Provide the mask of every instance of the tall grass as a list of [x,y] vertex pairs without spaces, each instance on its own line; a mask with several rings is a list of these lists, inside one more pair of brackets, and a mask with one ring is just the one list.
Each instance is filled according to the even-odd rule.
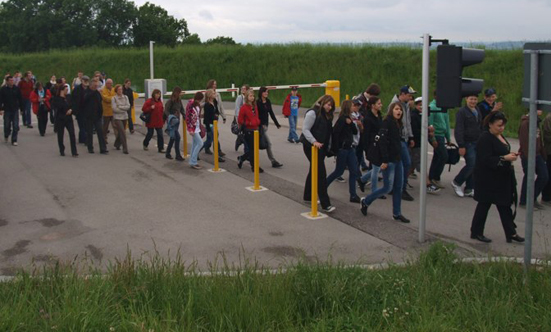
[[172,261],[157,257],[148,261],[128,259],[113,264],[105,276],[95,270],[77,269],[71,266],[46,268],[39,274],[22,273],[12,281],[0,283],[0,331],[305,331],[547,331],[551,330],[551,269],[547,267],[530,271],[525,285],[521,266],[508,263],[474,264],[454,263],[456,257],[450,247],[436,244],[417,261],[383,270],[368,270],[329,263],[299,264],[282,273],[258,272],[258,266],[248,263],[235,272],[223,266],[220,273],[202,277],[194,266],[187,267],[178,259]]
[[[234,82],[237,86],[247,83],[255,86],[306,83],[319,83],[333,78],[341,81],[341,99],[347,94],[352,96],[361,92],[372,82],[381,84],[383,101],[387,104],[402,85],[409,84],[420,92],[421,82],[422,50],[410,47],[400,46],[389,47],[365,45],[333,45],[292,44],[288,45],[242,45],[234,46],[212,45],[192,45],[173,48],[155,47],[155,76],[167,79],[169,90],[178,85],[185,89],[204,89],[208,80],[215,77],[219,87],[229,87]],[[105,49],[94,48],[88,49],[17,55],[3,54],[0,58],[0,71],[32,70],[40,80],[46,81],[53,73],[72,79],[79,69],[91,74],[96,70],[104,71],[117,82],[122,82],[126,77],[131,78],[139,91],[143,91],[143,80],[149,77],[149,49]],[[520,103],[522,91],[523,67],[521,50],[487,50],[484,63],[465,69],[464,76],[485,79],[485,87],[493,87],[497,89],[500,100],[504,102],[504,109],[509,115],[509,133],[516,133],[523,108]],[[323,89],[301,89],[305,105],[310,105],[323,93]],[[272,91],[270,97],[274,103],[282,103],[287,91]],[[436,53],[431,51],[431,90],[434,86]]]

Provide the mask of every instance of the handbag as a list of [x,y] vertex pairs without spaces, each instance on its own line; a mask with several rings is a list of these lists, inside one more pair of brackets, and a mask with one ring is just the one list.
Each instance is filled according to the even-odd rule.
[[373,165],[380,166],[382,163],[382,156],[380,143],[382,139],[387,139],[386,137],[388,130],[384,128],[381,128],[379,132],[374,138],[373,142],[370,143],[369,146],[367,153],[367,158]]
[[231,131],[234,135],[238,135],[240,132],[240,127],[237,121],[236,117],[235,116],[231,124]]
[[206,127],[202,124],[200,124],[200,134],[201,138],[204,138],[206,135]]
[[460,161],[460,157],[459,150],[458,146],[454,144],[451,144],[446,146],[448,157],[446,164],[449,164],[449,171],[451,171],[451,166],[456,164]]
[[267,143],[266,135],[264,129],[262,125],[260,125],[259,128],[259,148],[260,150],[264,150],[268,148],[268,141]]
[[143,113],[138,117],[145,123],[149,123],[151,119],[151,113]]

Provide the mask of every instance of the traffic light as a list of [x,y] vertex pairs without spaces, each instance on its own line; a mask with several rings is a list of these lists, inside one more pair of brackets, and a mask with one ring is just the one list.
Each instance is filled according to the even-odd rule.
[[441,108],[452,108],[460,106],[462,98],[473,93],[478,94],[482,91],[483,85],[483,80],[479,79],[463,78],[462,73],[463,68],[472,65],[480,63],[484,60],[485,50],[464,48],[459,46],[451,45],[439,45],[437,48],[437,85],[436,89],[437,93],[437,106]]

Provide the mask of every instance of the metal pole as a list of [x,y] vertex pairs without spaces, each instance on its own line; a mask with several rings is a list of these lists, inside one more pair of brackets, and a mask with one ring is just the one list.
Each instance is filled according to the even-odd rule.
[[214,152],[214,171],[216,172],[220,171],[219,167],[219,163],[218,136],[218,121],[214,120],[213,124],[213,128],[212,128],[214,136],[214,142],[213,146]]
[[538,72],[539,68],[538,59],[538,51],[534,49],[531,54],[530,96],[529,130],[528,170],[527,171],[527,190],[525,236],[524,267],[524,271],[528,272],[531,260],[532,250],[533,216],[534,198],[535,176],[536,142],[537,132],[537,103],[536,103],[538,96],[537,92],[538,88]]
[[427,165],[428,143],[428,119],[429,113],[428,109],[429,95],[429,56],[430,38],[429,34],[424,34],[422,66],[422,117],[421,140],[421,161],[420,184],[420,200],[419,223],[419,242],[421,243],[425,242],[426,216],[426,201],[427,189],[426,185],[427,181]]
[[317,204],[318,198],[318,150],[316,146],[312,145],[311,161],[311,217],[318,217],[318,202]]
[[254,133],[254,190],[260,190],[259,171],[260,168],[259,163],[259,130],[255,130]]
[[153,47],[154,41],[150,41],[150,78],[153,79],[154,79],[154,62]]

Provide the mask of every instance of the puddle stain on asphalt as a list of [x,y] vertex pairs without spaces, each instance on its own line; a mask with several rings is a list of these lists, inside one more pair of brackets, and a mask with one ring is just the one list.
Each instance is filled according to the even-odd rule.
[[60,220],[53,218],[44,218],[46,219],[42,219],[34,220],[34,222],[37,222],[42,224],[42,226],[47,227],[52,227],[60,225],[64,223],[65,222],[64,220]]
[[87,245],[85,248],[89,251],[93,258],[97,260],[101,260],[103,257],[103,255],[102,250],[92,245]]
[[266,247],[262,249],[265,252],[270,254],[274,254],[279,256],[298,257],[304,256],[305,253],[302,249],[290,246],[272,246],[270,247]]
[[26,240],[20,240],[11,248],[3,251],[2,253],[6,258],[15,257],[13,256],[19,255],[26,252],[26,247],[33,242]]

